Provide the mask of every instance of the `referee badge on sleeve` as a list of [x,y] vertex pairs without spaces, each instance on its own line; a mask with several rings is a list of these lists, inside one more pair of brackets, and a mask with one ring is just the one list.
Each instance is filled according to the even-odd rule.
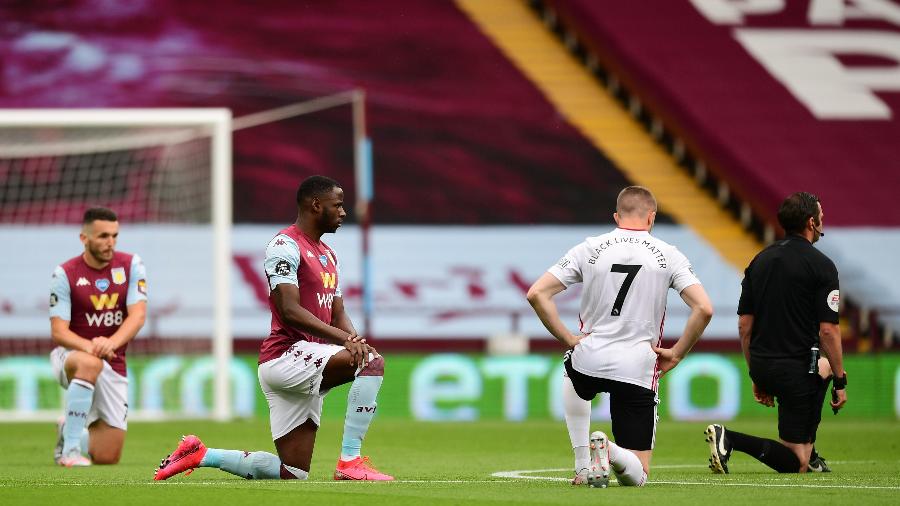
[[840,298],[839,290],[833,290],[827,295],[827,299],[826,301],[828,306],[833,312],[839,312]]

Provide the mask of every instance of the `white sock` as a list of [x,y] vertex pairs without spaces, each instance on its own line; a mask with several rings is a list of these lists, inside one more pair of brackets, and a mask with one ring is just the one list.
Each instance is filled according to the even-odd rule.
[[74,450],[83,451],[79,447],[81,443],[82,433],[86,425],[87,417],[91,408],[95,389],[94,385],[82,379],[74,378],[70,382],[65,394],[65,424],[63,428],[63,438],[64,442],[63,455],[67,455]]
[[591,403],[580,398],[575,391],[570,378],[564,377],[562,383],[563,404],[566,423],[575,457],[575,472],[588,468],[590,459],[588,446],[589,442]]
[[243,478],[250,479],[297,479],[304,480],[308,478],[308,472],[283,464],[276,455],[263,451],[251,452],[210,448],[200,463],[200,467],[214,467]]
[[643,469],[640,459],[632,452],[619,446],[611,442],[609,444],[609,456],[610,464],[616,475],[619,485],[626,486],[644,486],[647,476]]
[[80,441],[81,447],[81,452],[83,456],[87,458],[91,458],[89,452],[89,442],[90,436],[88,428],[85,428],[82,433]]
[[[301,469],[283,464],[282,463],[282,468],[296,477],[296,479],[303,480],[308,480],[308,472],[304,471]],[[281,479],[286,479],[283,475]]]

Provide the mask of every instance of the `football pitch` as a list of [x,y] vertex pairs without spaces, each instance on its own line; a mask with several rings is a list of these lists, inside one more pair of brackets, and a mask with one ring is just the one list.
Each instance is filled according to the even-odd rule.
[[[835,472],[825,474],[779,475],[744,454],[733,454],[730,475],[712,475],[707,468],[707,447],[702,433],[706,423],[660,422],[650,481],[643,489],[619,487],[614,483],[607,490],[570,486],[572,459],[563,422],[520,422],[423,423],[390,419],[376,419],[363,447],[376,466],[398,478],[392,483],[334,482],[330,478],[340,445],[341,423],[327,420],[320,429],[309,481],[248,481],[214,469],[199,469],[189,476],[179,475],[165,482],[153,482],[152,475],[159,462],[177,443],[182,434],[197,433],[209,447],[274,451],[265,421],[255,420],[221,424],[205,422],[132,423],[120,465],[67,469],[55,467],[52,460],[55,431],[54,424],[17,423],[1,424],[4,457],[0,462],[0,505],[53,504],[71,506],[102,504],[200,504],[207,506],[266,504],[467,504],[512,504],[661,503],[673,505],[776,503],[805,504],[896,504],[900,495],[900,423],[890,420],[873,421],[833,418],[823,420],[818,446]],[[772,437],[776,428],[774,420],[746,419],[727,424],[737,430]],[[609,430],[608,424],[594,423],[591,428]]]

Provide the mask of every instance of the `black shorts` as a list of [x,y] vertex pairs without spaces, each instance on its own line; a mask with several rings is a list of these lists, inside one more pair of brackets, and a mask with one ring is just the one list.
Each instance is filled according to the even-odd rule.
[[779,437],[788,443],[803,444],[813,442],[816,431],[820,422],[826,384],[819,374],[808,372],[808,361],[795,359],[764,359],[751,357],[750,366],[750,376],[754,383],[763,391],[774,396],[778,404],[778,423]]
[[613,438],[617,445],[627,449],[639,451],[653,449],[655,441],[655,430],[658,419],[657,412],[658,399],[655,391],[637,385],[590,376],[572,369],[570,355],[566,353],[564,364],[567,375],[570,379],[578,396],[585,400],[592,400],[598,393],[605,392],[610,393],[610,406]]

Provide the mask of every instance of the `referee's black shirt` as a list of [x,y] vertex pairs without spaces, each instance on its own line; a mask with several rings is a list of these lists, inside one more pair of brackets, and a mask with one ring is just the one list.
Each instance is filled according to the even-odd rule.
[[819,322],[838,323],[839,283],[837,270],[833,262],[803,237],[792,235],[771,245],[759,253],[745,270],[738,310],[738,315],[754,315],[750,344],[750,355],[756,358],[794,358],[808,360],[811,347],[818,344]]

